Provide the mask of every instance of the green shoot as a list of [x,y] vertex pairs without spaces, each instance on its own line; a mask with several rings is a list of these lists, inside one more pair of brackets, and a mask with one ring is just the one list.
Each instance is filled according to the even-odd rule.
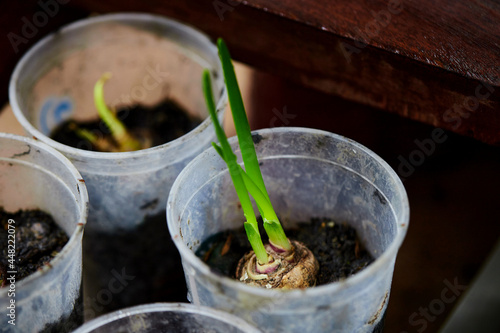
[[[264,254],[257,254],[256,247],[260,252],[260,244],[262,244],[255,217],[248,193],[250,193],[256,202],[264,222],[264,227],[271,243],[274,247],[286,251],[290,251],[292,247],[284,232],[273,207],[263,180],[250,129],[238,84],[228,49],[223,40],[219,38],[218,43],[219,54],[221,61],[230,104],[243,160],[246,171],[237,164],[235,156],[227,142],[227,138],[216,116],[212,92],[209,72],[205,71],[203,75],[203,88],[208,107],[215,127],[220,146],[213,144],[216,150],[228,166],[232,179],[246,218],[245,227],[249,240],[260,263],[268,263],[264,258]],[[254,246],[252,238],[260,237]],[[247,224],[253,226],[250,234]]]
[[251,132],[240,91],[229,51],[224,41],[220,37],[217,42],[220,57],[221,61],[231,109],[246,172],[250,180],[255,184],[262,194],[263,198],[256,198],[257,193],[251,191],[250,193],[255,200],[258,206],[264,221],[264,227],[271,243],[277,247],[287,251],[291,250],[291,244],[287,238],[272,206],[261,172],[255,149]]
[[110,144],[110,142],[95,134],[91,131],[87,130],[88,129],[77,127],[79,126],[75,123],[70,123],[69,128],[73,131],[74,131],[77,136],[90,142],[95,146],[96,146],[99,151],[112,151],[114,147]]
[[261,239],[256,218],[249,195],[245,186],[236,157],[232,151],[225,134],[219,122],[217,117],[215,104],[213,98],[210,74],[208,70],[204,70],[203,75],[203,89],[208,110],[214,124],[217,137],[220,143],[220,146],[214,143],[211,143],[228,166],[229,172],[242,207],[246,220],[244,226],[247,236],[258,261],[262,264],[268,264],[268,256]]
[[77,124],[75,123],[70,123],[69,128],[73,131],[80,137],[89,141],[94,144],[100,139],[94,133],[88,130],[83,128],[79,128]]
[[114,139],[117,143],[119,147],[118,151],[132,151],[141,149],[141,144],[127,132],[125,125],[119,120],[114,112],[108,108],[104,100],[104,96],[103,87],[105,82],[111,77],[111,73],[105,72],[94,86],[94,102],[100,117],[108,127]]

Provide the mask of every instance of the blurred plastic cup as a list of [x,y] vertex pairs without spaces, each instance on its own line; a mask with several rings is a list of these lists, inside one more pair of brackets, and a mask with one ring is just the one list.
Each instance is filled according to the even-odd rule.
[[[174,180],[186,164],[210,145],[215,136],[206,108],[201,86],[202,70],[208,67],[212,74],[217,106],[221,117],[227,100],[220,63],[215,45],[204,34],[179,22],[155,15],[135,13],[124,13],[92,17],[69,25],[43,39],[30,49],[17,65],[11,79],[9,90],[10,101],[15,115],[28,134],[54,147],[70,159],[85,179],[90,199],[89,221],[84,239],[85,293],[91,299],[88,317],[122,307],[157,301],[178,301],[186,295],[182,272],[178,280],[175,271],[181,271],[179,256],[172,243],[166,226],[165,207],[169,191]],[[55,141],[48,136],[51,130],[68,117],[78,120],[98,119],[93,102],[93,86],[104,72],[112,72],[113,76],[105,88],[105,100],[113,106],[139,104],[152,105],[167,98],[174,100],[190,115],[203,119],[202,123],[184,136],[159,146],[132,152],[111,153],[90,151],[71,147]],[[131,277],[125,284],[113,289],[118,291],[110,294],[110,284],[118,275]],[[146,227],[144,220],[151,221]]]
[[133,307],[118,311],[112,313],[95,319],[87,323],[73,333],[87,333],[112,332],[133,333],[137,332],[146,333],[155,333],[159,332],[170,333],[183,333],[200,332],[223,333],[257,333],[261,332],[239,318],[231,315],[227,313],[204,307],[198,307],[190,304],[174,303],[157,303]]
[[[84,227],[87,219],[88,201],[87,191],[81,176],[73,165],[60,153],[43,143],[28,138],[10,134],[0,133],[0,205],[5,211],[14,213],[19,210],[38,209],[51,215],[59,227],[63,229],[68,236],[69,240],[60,252],[43,268],[15,283],[0,289],[0,306],[3,315],[2,332],[38,332],[46,329],[67,332],[79,326],[83,321],[83,305],[81,296],[82,282],[82,239]],[[8,316],[13,312],[8,308],[14,303],[14,317]],[[7,322],[14,319],[15,326]]]

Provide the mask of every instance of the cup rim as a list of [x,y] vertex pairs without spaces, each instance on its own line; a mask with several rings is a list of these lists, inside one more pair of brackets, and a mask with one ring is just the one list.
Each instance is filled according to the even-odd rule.
[[115,311],[97,318],[85,323],[72,333],[90,333],[95,329],[117,320],[133,315],[145,313],[164,312],[177,312],[193,314],[199,314],[225,323],[241,329],[245,332],[252,333],[262,332],[242,319],[226,312],[204,306],[200,306],[188,303],[150,303],[152,304],[147,304],[135,306]]
[[[306,294],[313,297],[322,295],[326,292],[340,291],[351,287],[370,279],[374,273],[396,258],[397,253],[404,240],[409,224],[409,203],[406,191],[401,180],[394,170],[380,157],[364,146],[346,137],[322,130],[300,127],[281,127],[256,130],[251,132],[263,135],[285,132],[292,132],[304,134],[317,134],[329,136],[347,143],[357,150],[362,151],[371,156],[382,166],[394,181],[397,187],[397,191],[403,202],[402,211],[399,215],[401,219],[396,221],[396,234],[394,239],[385,251],[369,265],[359,272],[343,280],[301,290],[288,290],[284,292],[272,289],[271,290],[247,285],[228,277],[214,274],[209,266],[194,254],[183,242],[177,226],[178,222],[172,212],[173,198],[181,186],[181,183],[202,160],[207,153],[216,154],[214,147],[208,148],[189,163],[178,176],[171,189],[167,203],[167,222],[170,234],[183,260],[187,261],[192,266],[197,267],[202,274],[213,277],[225,285],[233,289],[239,289],[254,296],[271,297],[278,297],[288,299],[302,298]],[[237,141],[237,137],[231,137],[228,142],[232,144]]]
[[[160,145],[135,151],[127,152],[101,152],[84,150],[66,145],[54,140],[41,132],[29,121],[21,110],[18,98],[16,86],[20,75],[26,64],[36,57],[38,51],[47,44],[57,39],[59,35],[81,29],[97,23],[110,22],[144,22],[161,24],[165,26],[184,29],[187,34],[196,37],[196,39],[215,54],[217,54],[217,48],[207,35],[191,26],[176,20],[159,15],[139,12],[126,12],[120,13],[105,14],[82,19],[63,26],[56,31],[41,39],[26,52],[17,64],[11,76],[9,84],[9,98],[12,109],[15,116],[22,126],[33,138],[41,141],[51,146],[69,156],[107,160],[121,159],[136,160],[147,155],[160,152],[167,148],[175,148],[181,146],[184,142],[192,140],[196,136],[210,128],[212,121],[208,115],[199,125],[187,133],[180,137]],[[216,108],[218,115],[222,116],[227,100],[227,93],[225,85],[221,85],[222,94],[218,100]]]
[[[78,197],[75,197],[76,204],[79,210],[79,219],[74,231],[69,237],[67,242],[59,253],[51,260],[49,265],[45,265],[40,269],[24,278],[16,282],[16,288],[21,289],[33,284],[41,277],[49,272],[63,260],[70,255],[73,248],[77,247],[82,238],[88,215],[88,205],[89,205],[87,189],[82,177],[79,172],[69,160],[62,154],[45,143],[27,137],[6,133],[0,133],[0,140],[5,139],[16,141],[20,141],[30,145],[53,156],[56,160],[65,165],[65,166],[73,176],[77,189]],[[0,298],[6,297],[8,290],[3,287],[0,291]],[[43,285],[42,287],[38,289],[43,289]]]

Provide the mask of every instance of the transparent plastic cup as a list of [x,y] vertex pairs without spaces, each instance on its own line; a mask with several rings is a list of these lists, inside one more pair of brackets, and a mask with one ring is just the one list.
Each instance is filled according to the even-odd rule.
[[[165,217],[165,207],[170,188],[178,174],[189,161],[208,147],[215,136],[206,108],[201,86],[202,70],[206,68],[212,72],[217,108],[221,118],[227,100],[217,48],[203,33],[176,21],[155,15],[137,13],[123,13],[92,17],[69,25],[40,41],[26,53],[17,65],[11,78],[9,94],[14,114],[28,134],[54,147],[70,159],[83,176],[88,189],[90,201],[89,220],[84,241],[85,279],[85,292],[89,307],[88,317],[127,306],[160,301],[180,301],[186,298],[185,284],[180,265],[180,259],[168,233]],[[174,100],[190,115],[202,119],[201,124],[183,136],[159,146],[132,152],[96,152],[71,147],[52,140],[48,133],[68,117],[78,120],[98,119],[93,100],[93,86],[104,72],[112,72],[113,76],[105,86],[105,101],[112,106],[139,104],[149,106],[167,98]],[[126,282],[112,288],[118,274]]]
[[[15,135],[0,133],[0,205],[8,212],[15,212],[21,209],[39,209],[51,215],[55,221],[66,233],[69,239],[67,243],[48,265],[19,281],[0,289],[0,305],[2,316],[2,332],[39,332],[51,328],[65,333],[83,323],[83,306],[81,297],[82,279],[82,236],[87,217],[88,205],[87,190],[78,171],[63,155],[41,142]],[[13,312],[8,308],[13,302],[15,318],[8,316]],[[7,322],[14,319],[15,326]]]
[[[206,148],[215,136],[206,110],[201,85],[202,69],[209,68],[214,76],[218,110],[222,110],[227,102],[220,63],[215,45],[202,33],[181,23],[163,17],[146,14],[126,13],[97,16],[76,22],[43,39],[30,49],[17,65],[11,78],[9,95],[14,114],[27,133],[57,149],[67,156],[82,174],[87,184],[91,202],[89,229],[108,230],[134,228],[146,214],[155,214],[165,209],[165,205],[171,185],[187,162]],[[93,86],[104,72],[112,72],[113,76],[105,87],[105,99],[110,105],[118,106],[135,102],[150,105],[168,97],[180,103],[190,115],[197,116],[204,120],[199,126],[184,136],[160,146],[133,152],[105,153],[73,148],[55,141],[49,138],[50,131],[66,118],[85,120],[98,118],[93,99]]]
[[[346,223],[355,228],[362,243],[376,260],[360,272],[338,282],[302,290],[284,291],[263,289],[246,285],[230,278],[216,274],[194,254],[204,240],[223,230],[240,228],[245,221],[226,166],[212,147],[205,151],[188,165],[178,177],[172,188],[167,205],[167,218],[170,232],[181,255],[191,302],[230,312],[266,332],[370,332],[380,330],[388,302],[396,256],[408,228],[409,208],[406,193],[398,176],[382,159],[366,148],[349,139],[324,131],[301,128],[278,128],[254,131],[254,140],[264,179],[272,202],[286,230],[301,222],[309,222],[311,218],[330,218],[334,221]],[[233,148],[237,147],[236,137],[229,140]]]
[[133,307],[118,311],[112,313],[95,319],[87,323],[73,333],[89,333],[110,332],[133,333],[137,332],[146,333],[155,333],[159,332],[170,333],[186,333],[197,332],[226,333],[257,333],[261,332],[239,318],[226,313],[205,307],[200,307],[189,304],[175,303],[156,303]]

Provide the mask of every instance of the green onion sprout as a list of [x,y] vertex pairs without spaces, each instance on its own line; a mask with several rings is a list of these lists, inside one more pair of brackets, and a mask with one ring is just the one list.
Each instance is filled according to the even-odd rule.
[[111,73],[105,72],[94,86],[94,102],[100,117],[107,126],[118,145],[119,151],[133,151],[141,149],[141,143],[129,134],[124,124],[119,120],[114,112],[108,108],[104,100],[104,94],[103,87],[106,81],[111,77]]
[[268,264],[270,259],[264,247],[259,231],[256,216],[252,206],[249,194],[254,198],[264,222],[264,228],[269,238],[271,246],[278,252],[287,252],[293,250],[290,242],[286,236],[273,207],[263,180],[244,106],[228,48],[222,39],[218,39],[217,44],[221,61],[231,109],[245,170],[237,162],[236,156],[232,151],[223,129],[218,120],[212,90],[211,78],[208,70],[203,71],[203,89],[209,113],[214,124],[217,137],[220,144],[212,143],[216,151],[226,163],[246,219],[244,226],[248,238],[259,264]]

